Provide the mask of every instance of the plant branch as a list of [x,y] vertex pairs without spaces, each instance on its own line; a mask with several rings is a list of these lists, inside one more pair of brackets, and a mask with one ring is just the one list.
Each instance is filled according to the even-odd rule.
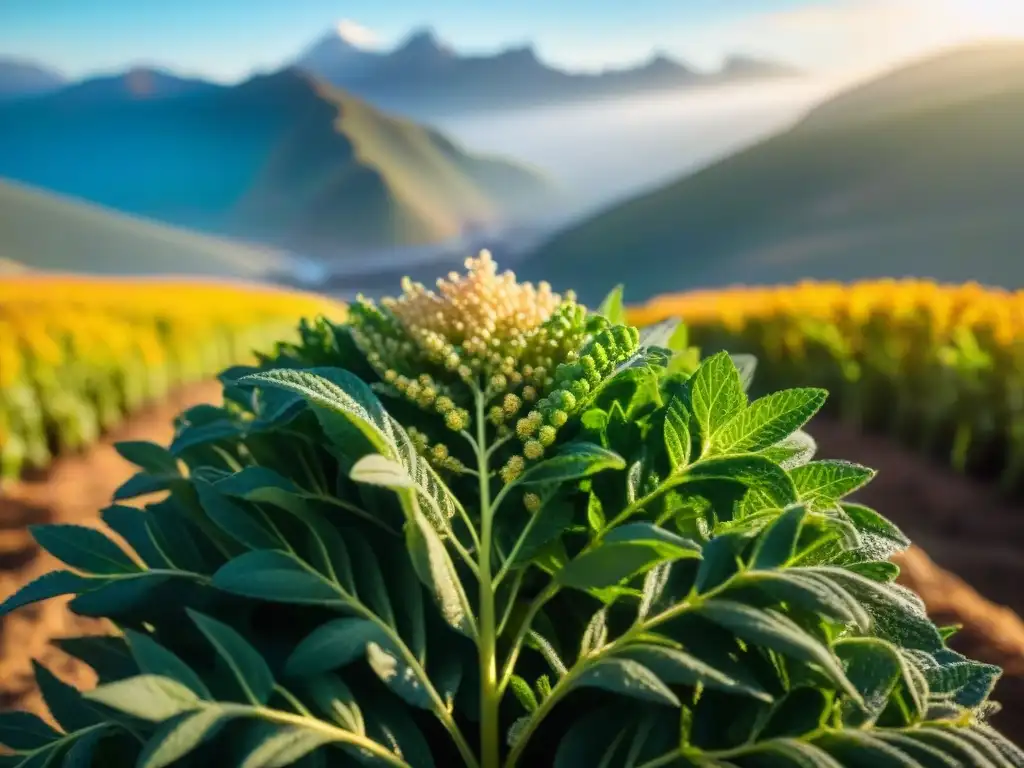
[[557,594],[560,588],[554,585],[550,585],[539,594],[531,603],[514,639],[507,659],[503,669],[500,681],[499,690],[504,692],[514,672],[515,666],[526,638],[530,630],[533,620],[545,604]]
[[490,498],[490,476],[486,443],[485,397],[477,386],[474,392],[476,411],[477,437],[472,442],[475,447],[478,465],[481,523],[479,569],[479,637],[480,705],[481,709],[480,722],[481,754],[483,768],[498,768],[500,761],[500,734],[499,711],[501,692],[497,678],[497,633],[496,610],[491,558],[493,546],[493,528],[494,510]]
[[242,716],[255,716],[267,721],[293,726],[321,733],[330,738],[333,742],[350,744],[364,750],[389,765],[399,768],[413,768],[408,763],[379,743],[359,734],[337,727],[321,720],[265,707],[259,707],[236,704],[218,704],[225,712],[233,712]]

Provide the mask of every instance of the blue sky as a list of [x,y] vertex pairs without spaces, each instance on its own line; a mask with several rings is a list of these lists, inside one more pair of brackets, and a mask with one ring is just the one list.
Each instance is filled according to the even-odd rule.
[[986,7],[993,30],[1006,31],[1003,7],[1024,6],[1023,0],[514,0],[185,0],[0,0],[0,54],[35,59],[75,76],[117,70],[133,64],[154,64],[222,80],[236,80],[256,69],[276,68],[344,19],[376,47],[391,47],[413,27],[429,25],[446,41],[463,51],[485,51],[532,41],[545,61],[572,68],[592,68],[636,62],[661,49],[701,66],[714,67],[725,53],[738,52],[773,56],[810,68],[836,68],[915,51],[961,37]]

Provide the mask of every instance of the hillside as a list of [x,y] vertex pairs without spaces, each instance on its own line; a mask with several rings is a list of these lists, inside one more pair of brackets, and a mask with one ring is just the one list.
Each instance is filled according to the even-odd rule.
[[116,275],[139,275],[166,274],[254,278],[266,277],[285,268],[284,259],[274,254],[152,223],[14,184],[0,182],[0,273],[26,267],[37,270]]
[[157,99],[135,97],[87,99],[66,92],[0,106],[0,175],[171,224],[250,239],[312,255],[336,256],[349,250],[441,242],[459,235],[464,228],[491,225],[525,213],[524,200],[540,207],[552,191],[545,179],[532,171],[502,160],[470,155],[436,133],[411,122],[389,116],[294,69],[255,77],[236,87],[211,86]]
[[797,126],[675,183],[612,208],[553,237],[516,269],[527,279],[548,276],[558,288],[581,283],[584,296],[593,302],[613,283],[626,281],[632,301],[669,291],[737,283],[774,283],[809,278],[846,280],[887,276],[915,276],[947,281],[973,280],[1009,287],[1024,287],[1024,262],[1019,253],[1024,234],[1024,143],[1024,46],[993,45],[954,51],[919,62],[846,92],[813,111]]

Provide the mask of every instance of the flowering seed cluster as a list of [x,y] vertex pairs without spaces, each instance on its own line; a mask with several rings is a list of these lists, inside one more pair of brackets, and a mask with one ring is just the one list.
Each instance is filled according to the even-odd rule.
[[525,468],[528,461],[535,461],[543,457],[546,449],[555,442],[559,430],[582,406],[589,394],[621,364],[634,355],[639,347],[639,331],[633,327],[620,325],[601,329],[585,345],[575,360],[559,364],[555,369],[553,390],[543,398],[523,417],[516,422],[515,429],[516,435],[523,444],[522,454],[513,455],[500,472],[502,480],[507,483],[519,476]]
[[[486,406],[484,416],[500,435],[514,434],[522,444],[522,451],[512,456],[499,473],[506,483],[519,476],[529,462],[541,459],[557,439],[559,431],[597,385],[638,348],[638,330],[624,326],[609,327],[604,319],[591,317],[570,292],[564,297],[552,292],[549,284],[518,283],[511,272],[499,273],[489,251],[465,262],[466,272],[438,280],[434,290],[405,278],[400,296],[375,302],[360,297],[350,309],[349,320],[352,338],[379,376],[407,401],[441,416],[450,431],[468,430],[472,420],[467,406],[472,404],[475,390],[483,393]],[[437,466],[455,471],[466,471],[441,442],[431,445],[424,434],[416,433],[417,450]]]
[[468,428],[471,414],[461,405],[467,401],[468,386],[481,386],[490,406],[486,417],[496,426],[507,424],[518,414],[524,403],[536,402],[554,383],[554,370],[559,363],[572,359],[586,338],[587,312],[571,294],[564,297],[552,292],[548,284],[517,283],[512,272],[499,273],[490,253],[483,250],[478,257],[466,260],[466,274],[452,273],[431,291],[422,284],[404,280],[400,297],[383,299],[378,305],[360,296],[350,313],[353,338],[380,376],[408,400],[443,416],[448,427],[456,431]]

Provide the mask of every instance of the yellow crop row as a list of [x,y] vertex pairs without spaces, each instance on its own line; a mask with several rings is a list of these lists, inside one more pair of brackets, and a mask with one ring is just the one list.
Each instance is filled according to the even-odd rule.
[[54,454],[83,447],[143,403],[164,397],[171,389],[212,376],[228,366],[249,361],[253,350],[269,350],[276,340],[293,338],[299,318],[320,315],[340,317],[344,311],[342,305],[317,295],[242,284],[28,275],[0,277],[0,480],[19,475],[26,468],[43,468]]
[[848,284],[807,282],[789,286],[764,288],[742,287],[660,297],[630,311],[630,321],[641,325],[679,316],[690,326],[693,342],[709,352],[719,349],[755,354],[759,360],[757,381],[761,387],[812,385],[828,387],[834,412],[857,427],[885,431],[959,469],[999,475],[1005,487],[1017,486],[1024,477],[1024,291],[1012,292],[969,284],[952,286],[917,280],[881,280]]

